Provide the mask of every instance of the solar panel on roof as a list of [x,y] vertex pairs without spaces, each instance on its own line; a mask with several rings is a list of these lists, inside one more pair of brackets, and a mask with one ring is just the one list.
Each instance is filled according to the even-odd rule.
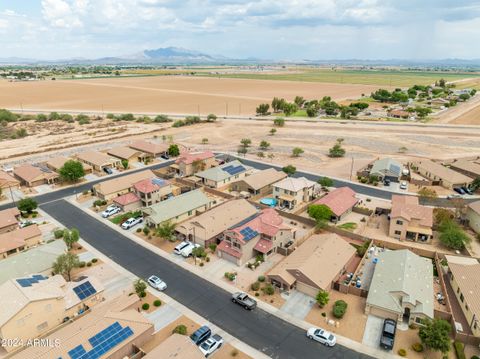
[[152,183],[157,185],[160,186],[164,186],[166,182],[165,180],[158,178],[154,178],[153,180],[152,178]]
[[242,238],[246,241],[249,241],[258,235],[258,232],[254,230],[249,227],[243,228],[240,232],[244,238]]
[[122,329],[121,325],[117,322],[115,322],[94,336],[89,339],[90,344],[94,347],[98,345],[102,342],[104,341],[114,334]]
[[84,345],[78,345],[78,346],[68,352],[69,356],[73,359],[78,359],[87,353],[83,346]]
[[96,293],[96,289],[93,287],[89,281],[86,281],[78,286],[73,288],[74,291],[80,300],[87,298]]
[[260,213],[256,213],[239,222],[233,226],[228,229],[232,229],[235,228],[240,227],[249,222],[255,218],[260,215]]
[[228,165],[230,166],[223,167],[222,170],[227,171],[227,172],[231,169],[235,167],[232,165]]
[[16,279],[17,282],[20,286],[25,287],[29,287],[33,284],[39,283],[39,281],[48,279],[49,278],[41,275],[33,275],[32,277]]
[[16,280],[19,285],[20,283],[20,286],[25,287],[30,287],[31,285],[31,283],[29,279],[18,279]]
[[390,167],[390,169],[393,173],[398,174],[400,174],[401,168],[399,166],[395,165],[392,164]]

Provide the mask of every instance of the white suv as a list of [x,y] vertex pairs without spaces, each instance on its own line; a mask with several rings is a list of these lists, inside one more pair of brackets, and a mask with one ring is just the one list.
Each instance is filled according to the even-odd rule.
[[187,258],[191,256],[192,256],[193,249],[198,248],[201,246],[198,244],[189,243],[189,245],[182,249],[180,254],[184,257]]
[[126,230],[131,228],[138,224],[143,222],[143,218],[141,217],[136,217],[138,218],[132,217],[122,223],[121,227]]
[[180,255],[183,249],[190,245],[192,243],[185,241],[182,242],[174,248],[174,253]]
[[167,287],[166,283],[163,281],[158,277],[154,275],[151,275],[147,280],[148,284],[155,289],[162,291],[166,289]]
[[333,347],[336,343],[336,336],[331,333],[323,329],[313,327],[307,330],[307,337],[316,341],[317,341],[326,346]]
[[121,208],[116,206],[117,205],[111,205],[107,207],[101,214],[103,218],[107,218],[114,214],[116,214],[120,212],[121,210]]

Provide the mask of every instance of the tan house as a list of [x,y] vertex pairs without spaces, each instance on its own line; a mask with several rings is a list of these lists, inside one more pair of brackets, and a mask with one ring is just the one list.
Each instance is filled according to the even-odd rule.
[[129,163],[140,162],[145,162],[143,161],[149,156],[142,152],[129,147],[123,146],[118,146],[120,147],[115,147],[107,151],[107,154],[115,157],[120,159],[121,160],[125,160],[129,162]]
[[421,257],[407,250],[383,251],[378,256],[369,290],[366,304],[365,313],[384,318],[389,318],[401,322],[421,324],[422,319],[426,318],[433,319],[434,315],[433,267],[431,259]]
[[133,142],[128,146],[133,149],[141,152],[145,154],[150,158],[155,158],[166,154],[168,150],[169,146],[168,144],[161,144],[150,142],[143,140],[138,140]]
[[360,201],[356,196],[355,191],[348,187],[341,187],[335,189],[324,196],[315,202],[314,204],[319,205],[325,205],[330,208],[333,214],[330,220],[334,222],[341,221],[347,215],[352,212],[353,207]]
[[19,221],[21,213],[16,207],[12,207],[14,208],[10,208],[3,210],[0,211],[0,234],[8,232],[16,229],[19,228]]
[[80,161],[92,167],[94,171],[100,172],[104,170],[104,168],[121,168],[121,160],[117,158],[112,157],[104,153],[96,151],[86,151],[88,152],[83,152],[76,155],[76,158]]
[[151,170],[147,170],[117,177],[110,180],[105,181],[98,183],[93,186],[93,191],[95,195],[101,199],[110,200],[116,197],[126,193],[131,192],[134,184],[140,181],[147,179],[152,179],[156,178],[155,174]]
[[12,189],[16,189],[20,188],[20,181],[15,178],[6,172],[0,170],[0,189],[4,190],[7,189],[11,188]]
[[206,247],[210,244],[218,244],[223,238],[223,232],[245,220],[257,214],[257,209],[244,199],[238,199],[225,202],[205,212],[194,218],[184,222],[176,226],[175,230],[188,240],[202,245]]
[[356,249],[339,236],[333,233],[314,235],[297,248],[293,253],[286,257],[267,273],[268,279],[276,286],[288,290],[295,289],[312,297],[316,296],[320,290],[329,291],[332,287],[333,283],[336,282],[345,271],[349,264],[354,258],[356,254]]
[[448,264],[448,276],[453,290],[472,332],[475,337],[480,337],[480,302],[479,298],[480,288],[480,264],[476,258],[460,257],[447,255],[446,257]]
[[235,160],[224,164],[220,166],[215,167],[196,173],[195,176],[201,179],[202,183],[208,187],[217,188],[223,187],[231,183],[243,178],[252,172],[252,168],[248,166],[244,165],[238,160]]
[[[97,279],[92,277],[87,277],[78,282],[67,282],[60,274],[49,278],[42,275],[32,275],[24,278],[12,279],[0,285],[0,305],[2,309],[0,313],[0,339],[7,339],[16,338],[25,342],[30,339],[35,338],[63,323],[65,318],[77,316],[85,310],[103,301],[103,287]],[[16,345],[11,346],[7,345],[3,347],[8,351],[18,349]]]
[[42,241],[42,234],[38,227],[39,226],[35,224],[26,227],[7,232],[0,234],[0,259],[5,258],[11,255],[22,251],[38,244]]
[[209,151],[203,152],[186,153],[181,155],[170,168],[176,173],[181,176],[190,176],[198,172],[203,171],[216,166],[218,164],[216,160],[213,152]]
[[472,229],[478,234],[480,234],[480,201],[476,201],[468,204],[467,207],[466,216],[469,221],[469,224]]
[[472,182],[472,178],[468,177],[461,173],[457,172],[438,163],[434,162],[430,160],[422,160],[414,163],[413,162],[413,166],[418,173],[433,182],[433,184],[437,184],[442,186],[448,189],[452,189],[456,187],[466,186]]
[[[47,167],[56,172],[59,173],[59,170],[64,166],[65,162],[69,161],[70,160],[76,160],[74,159],[61,156],[60,156],[48,160],[45,164]],[[92,166],[82,162],[83,169],[86,174],[94,172]]]
[[135,183],[134,182],[132,190],[139,198],[141,202],[142,207],[146,207],[162,201],[167,199],[175,195],[179,195],[181,191],[180,188],[171,184],[170,181],[158,178],[148,179],[148,178]]
[[480,178],[480,164],[466,160],[462,159],[463,160],[458,160],[453,162],[450,164],[450,168],[471,178],[472,179]]
[[59,345],[43,345],[31,346],[21,351],[15,355],[15,359],[21,359],[80,358],[84,355],[89,358],[115,359],[134,358],[141,358],[140,348],[144,348],[146,342],[151,339],[154,332],[154,325],[141,313],[135,309],[141,305],[137,296],[123,295],[112,300],[101,303],[93,307],[89,312],[44,338],[48,342],[61,344]]
[[14,176],[20,181],[21,185],[24,185],[28,187],[33,187],[45,184],[52,184],[58,181],[60,175],[46,168],[41,168],[38,166],[34,166],[30,164],[26,164],[14,168]]
[[143,359],[204,359],[205,357],[197,345],[195,345],[189,336],[188,336],[175,333],[171,335],[143,357]]
[[317,196],[320,190],[320,186],[316,183],[304,177],[297,178],[293,177],[287,177],[280,181],[273,184],[273,197],[277,199],[280,207],[281,208],[293,209],[300,204],[309,202]]
[[392,197],[392,207],[390,215],[389,236],[398,239],[402,241],[407,240],[418,242],[430,242],[433,237],[432,229],[433,223],[433,209],[425,206],[419,205],[418,198],[414,196],[394,195]]
[[277,182],[287,177],[287,176],[283,171],[279,171],[273,168],[267,168],[269,169],[262,170],[245,177],[241,180],[233,183],[231,188],[235,191],[240,192],[247,192],[253,195],[265,195],[272,192],[272,185]]
[[273,208],[267,208],[230,228],[224,232],[224,238],[217,247],[217,255],[222,258],[227,260],[240,266],[252,258],[258,255],[267,256],[276,252],[277,247],[285,247],[292,244],[295,239],[296,233],[295,229],[285,224],[283,218]]

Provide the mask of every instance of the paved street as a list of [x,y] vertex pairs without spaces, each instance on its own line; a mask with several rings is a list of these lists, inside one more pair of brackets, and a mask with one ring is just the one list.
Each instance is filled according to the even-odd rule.
[[249,312],[231,302],[229,293],[209,282],[157,255],[138,244],[128,239],[94,218],[84,213],[79,209],[63,200],[43,204],[42,208],[65,226],[78,228],[83,239],[117,263],[141,278],[146,278],[152,273],[157,273],[169,284],[166,294],[189,308],[242,341],[272,357],[277,358],[367,358],[369,357],[339,345],[333,348],[327,348],[306,338],[303,330],[259,309]]

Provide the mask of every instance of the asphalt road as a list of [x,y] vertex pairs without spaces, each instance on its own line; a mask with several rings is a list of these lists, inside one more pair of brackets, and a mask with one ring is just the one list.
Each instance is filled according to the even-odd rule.
[[78,228],[83,239],[117,263],[142,279],[154,274],[158,275],[169,284],[165,293],[237,338],[273,358],[320,358],[331,359],[370,358],[340,345],[330,348],[325,347],[306,338],[304,331],[258,308],[250,312],[231,302],[229,293],[207,281],[161,257],[117,232],[61,198],[55,201],[43,204],[42,208],[65,226]]

